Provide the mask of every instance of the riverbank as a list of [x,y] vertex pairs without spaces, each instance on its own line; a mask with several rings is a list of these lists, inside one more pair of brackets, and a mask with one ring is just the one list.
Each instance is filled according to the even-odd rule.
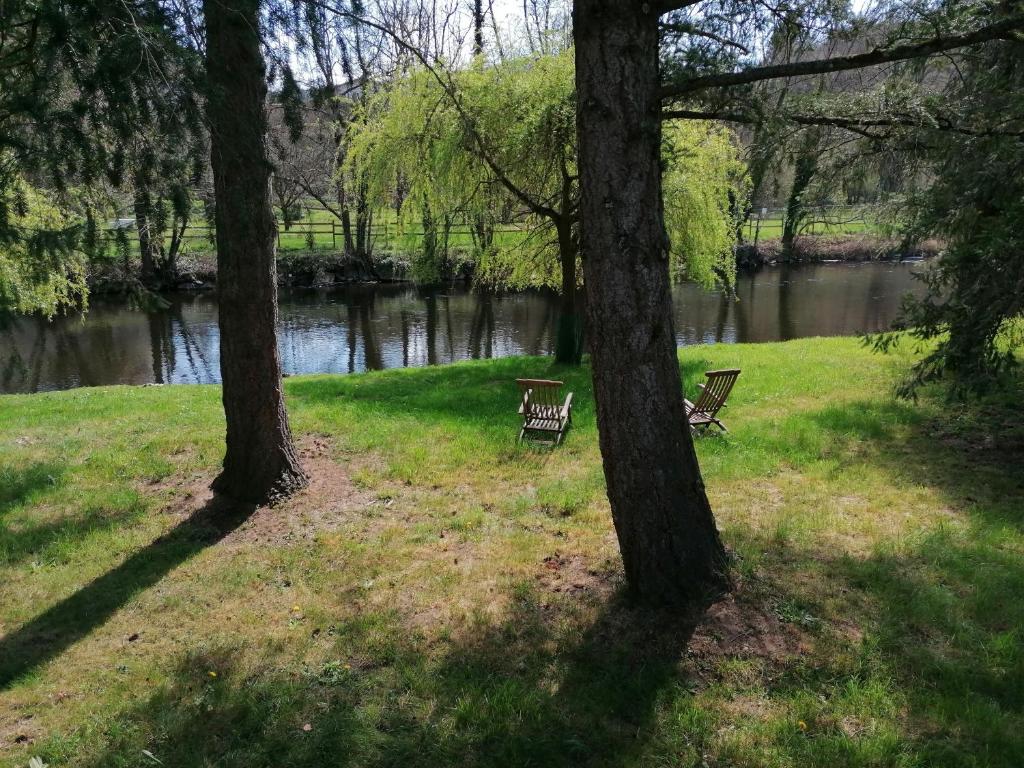
[[[373,259],[371,267],[364,261],[342,252],[330,251],[290,251],[278,251],[277,272],[279,287],[322,287],[334,285],[408,282],[408,264],[403,260],[390,257]],[[216,254],[208,251],[192,254],[183,260],[175,277],[159,288],[160,292],[212,290],[216,288],[217,277]],[[91,293],[97,295],[114,295],[138,288],[137,275],[126,272],[122,264],[94,266],[88,280]]]
[[[917,405],[891,399],[891,385],[910,359],[875,355],[854,339],[810,339],[781,344],[693,346],[679,353],[689,391],[708,368],[744,369],[726,412],[729,434],[699,440],[698,451],[722,535],[735,555],[737,588],[690,636],[620,602],[621,570],[604,493],[588,372],[553,368],[546,358],[516,358],[358,375],[291,378],[284,383],[292,424],[313,484],[283,506],[243,516],[211,505],[207,488],[221,455],[223,427],[217,386],[118,387],[0,398],[0,765],[23,767],[36,754],[50,765],[280,766],[328,764],[428,766],[729,765],[1017,765],[1023,752],[1024,627],[1024,485],[1014,469],[1024,461],[1020,398],[1005,397],[964,409],[927,394]],[[576,394],[575,427],[554,452],[516,446],[515,376],[562,377]]]
[[[942,249],[939,241],[927,240],[908,249],[899,240],[856,234],[852,235],[817,235],[797,238],[792,254],[785,254],[779,238],[761,240],[756,246],[750,243],[740,244],[736,249],[737,269],[750,272],[775,263],[861,262],[915,260],[933,257]],[[277,270],[279,288],[319,288],[338,285],[411,282],[408,255],[391,253],[372,258],[372,265],[345,253],[329,250],[306,251],[288,250],[278,252]],[[199,291],[215,289],[217,277],[215,252],[203,251],[190,255],[181,266],[179,275],[162,287],[163,291]],[[102,267],[94,267],[88,281],[91,293],[98,295],[120,294],[137,285],[135,274],[126,280],[124,266],[112,263]],[[460,259],[461,273],[449,276],[448,282],[459,281],[472,284],[472,272],[467,259]]]
[[795,264],[829,262],[861,262],[919,260],[938,256],[943,246],[938,240],[929,239],[910,247],[905,246],[900,240],[860,234],[862,235],[819,235],[798,237],[794,244],[793,252],[786,255],[780,238],[762,240],[755,246],[748,242],[737,247],[737,268],[743,270],[755,270],[764,266],[784,262]]

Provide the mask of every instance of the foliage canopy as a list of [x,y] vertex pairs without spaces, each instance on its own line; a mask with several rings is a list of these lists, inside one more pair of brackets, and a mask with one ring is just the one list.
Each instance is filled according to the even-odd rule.
[[[530,234],[521,238],[498,238],[475,253],[477,275],[487,282],[508,287],[559,286],[560,274],[555,219],[544,211],[575,218],[578,201],[573,50],[552,55],[523,57],[447,72],[419,68],[370,100],[361,119],[352,122],[350,157],[368,172],[371,197],[378,206],[397,204],[406,225],[420,224],[424,205],[436,216],[450,216],[469,221],[485,219],[493,226],[505,220],[528,225]],[[744,171],[731,130],[707,122],[687,122],[666,130],[664,146],[666,169],[664,179],[666,219],[675,274],[708,285],[718,282],[730,286],[733,279],[734,213],[748,191]]]

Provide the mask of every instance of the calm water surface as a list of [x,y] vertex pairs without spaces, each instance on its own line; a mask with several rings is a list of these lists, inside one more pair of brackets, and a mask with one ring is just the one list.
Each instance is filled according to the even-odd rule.
[[[552,353],[558,298],[543,291],[491,296],[459,289],[421,290],[404,284],[282,291],[279,336],[284,369],[288,374],[335,373],[446,363],[464,359]],[[111,384],[219,382],[217,300],[213,293],[176,296],[168,309],[152,313],[97,298],[86,315],[47,320],[27,316],[0,330],[0,393],[27,392]],[[923,265],[910,263],[868,263],[770,267],[738,279],[738,302],[691,285],[678,285],[674,292],[675,328],[679,344],[777,341],[810,336],[850,335],[885,328],[896,317],[903,294],[922,290],[911,274]]]

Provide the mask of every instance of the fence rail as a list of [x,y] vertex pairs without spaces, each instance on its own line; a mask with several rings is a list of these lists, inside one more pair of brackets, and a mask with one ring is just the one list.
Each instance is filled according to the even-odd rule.
[[[296,221],[285,225],[283,221],[277,220],[276,237],[279,250],[339,250],[339,244],[344,245],[344,228],[339,220],[331,219],[327,221]],[[368,234],[375,243],[388,245],[402,239],[418,239],[424,236],[423,228],[403,227],[394,222],[371,223]],[[180,236],[182,240],[191,243],[207,243],[212,247],[215,242],[215,226],[208,224],[188,224]],[[132,241],[137,241],[137,232],[133,223],[127,222],[117,227],[107,227],[102,230],[111,241],[120,234]],[[447,231],[450,237],[473,237],[474,229],[468,224],[451,225]],[[515,225],[501,225],[495,228],[495,232],[516,233],[526,231]],[[165,242],[169,242],[172,236],[165,232]]]
[[[830,235],[857,234],[875,231],[878,227],[878,223],[871,214],[873,207],[866,205],[818,205],[807,207],[797,235]],[[755,210],[742,228],[746,240],[767,239],[781,236],[785,219],[786,209],[781,207],[773,208],[764,207]]]
[[[290,222],[287,227],[281,219],[277,220],[277,247],[281,251],[319,250],[337,250],[345,245],[342,222],[324,207],[304,206],[308,216],[330,217],[325,220],[303,220]],[[878,225],[871,213],[873,207],[865,205],[810,206],[797,234],[823,235],[856,234],[877,231]],[[785,209],[763,207],[756,210],[743,226],[744,237],[748,241],[776,238],[782,235]],[[369,228],[370,239],[378,246],[386,250],[424,237],[423,227],[404,227],[392,221],[372,222]],[[188,224],[181,237],[196,250],[207,250],[199,245],[204,243],[212,249],[215,239],[215,229],[212,224]],[[450,225],[447,231],[449,236],[455,239],[455,245],[474,236],[474,229],[468,222]],[[113,227],[103,230],[109,236],[116,236],[119,232],[127,234],[130,240],[137,240],[133,220],[123,218],[121,227]],[[495,228],[496,233],[523,233],[526,229],[514,224],[503,224]],[[169,233],[165,238],[165,243],[171,239]]]

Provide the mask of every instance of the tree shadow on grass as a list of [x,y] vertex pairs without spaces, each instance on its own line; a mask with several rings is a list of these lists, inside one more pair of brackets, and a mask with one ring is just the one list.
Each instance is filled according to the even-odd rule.
[[75,515],[60,514],[56,519],[35,522],[42,515],[29,514],[12,525],[11,517],[17,517],[17,509],[44,501],[47,494],[63,485],[64,467],[53,463],[40,462],[23,469],[0,469],[0,566],[11,565],[31,555],[45,559],[48,547],[62,540],[77,540],[93,532],[112,528],[144,512],[144,507],[138,498],[113,508],[109,505],[88,505]]
[[1023,381],[1018,396],[999,401],[944,406],[936,410],[886,398],[831,406],[812,415],[811,419],[831,440],[844,465],[862,462],[885,468],[895,484],[921,485],[939,490],[952,507],[994,524],[1024,525],[1024,385]]
[[55,487],[60,481],[64,471],[61,466],[50,462],[38,462],[24,468],[0,467],[0,521],[8,513],[30,499],[38,492]]
[[[766,700],[791,705],[809,733],[778,731],[773,743],[761,745],[795,765],[899,766],[1017,768],[1024,763],[1024,605],[1024,558],[984,533],[959,535],[941,526],[895,551],[880,551],[866,557],[847,556],[819,548],[777,544],[768,564],[773,591],[789,622],[810,626],[817,650],[810,656],[794,660],[764,688]],[[822,582],[808,589],[809,573],[816,573]],[[806,562],[813,561],[814,571],[803,570]]]
[[[821,550],[818,545],[762,544],[771,554],[767,567],[778,590],[806,603],[807,612],[839,628],[852,623],[861,630],[843,641],[859,661],[848,669],[838,669],[825,659],[814,669],[795,668],[778,687],[795,695],[812,683],[838,691],[862,688],[870,681],[893,689],[907,714],[908,724],[900,751],[914,756],[915,764],[934,766],[975,765],[1015,767],[1024,764],[1024,554],[1024,434],[1020,397],[962,405],[917,405],[884,399],[834,405],[807,416],[824,435],[826,458],[839,456],[838,471],[856,471],[858,464],[883,469],[894,488],[936,490],[946,508],[915,530],[903,530],[891,546],[883,544],[866,557]],[[808,564],[828,579],[827,596],[815,603],[814,590],[792,589],[787,572],[806,570]],[[825,712],[817,739],[822,750],[830,738],[836,749],[855,744]],[[806,739],[793,742],[793,760],[815,762]],[[866,639],[857,648],[861,631]]]
[[[98,767],[122,763],[148,748],[167,766],[219,765],[225,768],[326,765],[393,766],[610,766],[630,764],[645,747],[662,693],[682,676],[678,666],[691,632],[690,625],[628,607],[617,598],[606,605],[597,621],[568,633],[559,623],[561,617],[533,593],[518,588],[510,617],[498,623],[467,629],[467,636],[445,644],[440,652],[434,643],[415,639],[393,614],[381,643],[379,626],[354,632],[350,627],[333,632],[338,660],[293,674],[267,667],[246,671],[236,652],[185,659],[169,683],[136,708],[118,714],[113,737],[90,764]],[[215,680],[208,675],[211,669],[221,670]],[[346,655],[354,647],[362,650],[355,656]]]
[[1024,559],[1019,552],[1006,551],[999,542],[984,534],[964,539],[941,529],[928,534],[911,552],[899,555],[878,554],[864,561],[849,559],[837,563],[837,571],[851,586],[870,596],[881,609],[871,618],[879,655],[886,659],[898,685],[903,689],[914,722],[914,745],[924,765],[961,765],[968,754],[985,766],[1018,766],[1024,763],[1024,639]]
[[217,542],[241,524],[252,513],[252,507],[215,498],[173,529],[130,557],[117,567],[101,576],[19,628],[0,638],[0,691],[8,688],[43,664],[55,657],[103,623],[138,592],[153,585],[172,569],[205,548]]
[[[360,377],[313,377],[287,381],[286,386],[289,398],[311,406],[343,402],[365,407],[378,417],[414,418],[421,422],[455,422],[484,430],[518,428],[520,395],[515,378],[550,378],[564,381],[564,390],[574,392],[573,409],[574,424],[588,431],[594,430],[595,419],[590,366],[560,366],[545,358],[520,358],[489,359],[486,364],[461,363],[439,367],[391,370]],[[679,363],[687,392],[693,394],[709,365],[708,360],[689,360]]]
[[506,358],[488,361],[484,364],[467,363],[414,369],[397,369],[356,377],[318,377],[287,381],[288,396],[309,405],[345,403],[368,407],[376,416],[413,417],[419,420],[442,422],[453,420],[482,427],[492,426],[496,423],[516,422],[519,399],[515,378],[558,378],[583,402],[581,413],[592,413],[589,369],[560,367],[543,358]]

